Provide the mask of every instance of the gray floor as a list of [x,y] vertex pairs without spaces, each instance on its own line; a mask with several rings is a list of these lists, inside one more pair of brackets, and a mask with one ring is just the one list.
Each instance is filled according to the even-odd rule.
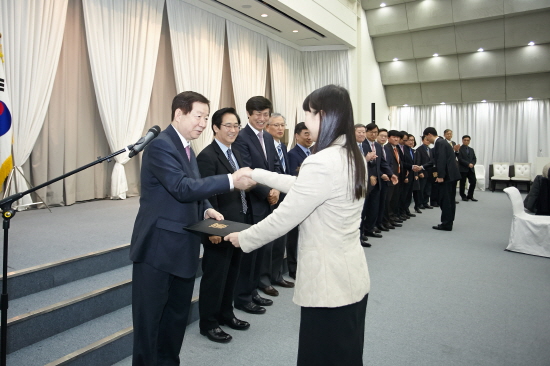
[[[364,357],[366,365],[380,366],[421,365],[550,365],[550,259],[505,252],[512,217],[510,202],[502,192],[475,192],[479,202],[461,202],[457,207],[457,217],[453,232],[439,232],[431,229],[439,220],[440,210],[429,210],[406,222],[403,228],[386,233],[383,239],[372,239],[373,247],[365,249],[372,283],[368,306]],[[101,201],[54,209],[60,213],[54,217],[45,210],[21,213],[12,221],[13,237],[16,225],[22,227],[13,241],[10,262],[16,269],[64,258],[129,242],[138,199],[133,198],[126,201]],[[224,345],[212,343],[199,334],[197,322],[188,328],[181,355],[184,365],[293,365],[296,358],[299,315],[299,307],[291,303],[292,290],[281,289],[281,294],[265,315],[255,316],[236,311],[237,316],[251,322],[251,329],[244,332],[227,330],[234,338],[231,343]],[[126,359],[117,365],[131,365],[130,359]],[[58,220],[71,223],[60,227]],[[66,210],[70,219],[61,214]],[[108,223],[115,218],[121,222]],[[91,238],[91,243],[83,244]]]

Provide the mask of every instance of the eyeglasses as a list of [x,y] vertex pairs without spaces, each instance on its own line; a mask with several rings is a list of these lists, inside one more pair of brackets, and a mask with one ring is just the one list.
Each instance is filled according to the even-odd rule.
[[220,125],[222,126],[229,130],[234,129],[240,130],[241,128],[241,126],[237,124],[238,125],[222,124]]
[[276,128],[280,128],[281,127],[286,128],[286,124],[270,124],[268,125]]

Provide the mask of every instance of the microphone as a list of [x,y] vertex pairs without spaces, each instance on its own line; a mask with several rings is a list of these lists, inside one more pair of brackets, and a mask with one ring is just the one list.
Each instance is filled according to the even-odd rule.
[[156,125],[150,128],[145,136],[140,138],[135,144],[128,147],[131,150],[129,154],[129,158],[131,158],[136,155],[145,148],[145,146],[149,143],[155,138],[157,137],[160,132],[161,131],[159,126]]

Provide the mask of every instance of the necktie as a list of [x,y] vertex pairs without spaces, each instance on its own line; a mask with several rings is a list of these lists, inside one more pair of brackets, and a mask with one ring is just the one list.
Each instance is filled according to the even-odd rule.
[[414,161],[414,153],[412,147],[410,150],[410,154],[413,161]]
[[264,142],[263,135],[263,131],[260,131],[257,136],[258,136],[262,149],[264,153],[264,157],[266,158],[267,161],[267,156],[265,147]]
[[282,167],[283,172],[287,173],[286,172],[286,169],[284,157],[281,145],[281,143],[279,143],[279,145],[277,147],[278,154]]
[[190,151],[190,145],[189,145],[185,147],[186,153],[188,157],[189,162],[190,160],[190,154],[191,156]]
[[[234,162],[232,157],[232,153],[231,149],[228,149],[227,152],[227,156],[228,160],[234,171],[236,171],[237,170],[235,162]],[[244,191],[240,191],[241,201],[243,209],[243,213],[245,213],[246,215],[247,209],[247,205]]]
[[399,157],[396,147],[393,147],[393,151],[398,165],[398,174],[399,174],[401,169],[400,168],[400,164]]
[[429,148],[430,147],[426,146],[426,149],[428,157],[430,157],[430,153]]
[[365,155],[362,147],[362,143],[358,143],[359,148],[363,156],[364,155]]
[[467,155],[470,156],[469,147],[466,147]]
[[376,151],[374,142],[370,142],[371,146],[371,151],[376,153]]
[[384,146],[382,146],[382,150],[383,154],[385,160],[387,160],[387,158]]
[[311,152],[309,148],[308,148],[306,152],[306,156],[310,156],[311,154]]

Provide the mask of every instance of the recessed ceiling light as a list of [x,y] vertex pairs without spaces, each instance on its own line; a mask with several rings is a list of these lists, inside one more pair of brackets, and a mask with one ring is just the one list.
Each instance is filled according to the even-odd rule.
[[483,103],[484,103],[488,102],[485,100],[480,101]]
[[527,44],[530,46],[534,46],[535,44],[536,43],[532,41]]
[[526,98],[531,101],[532,100],[534,99],[531,97]]
[[242,5],[242,8],[247,9],[251,8],[253,6],[249,5]]
[[404,104],[403,107],[408,107],[409,105],[408,104]]
[[297,33],[299,31],[297,30],[293,30],[294,33]]
[[436,52],[435,54],[434,52],[433,57],[438,57],[439,56]]
[[261,14],[261,17],[268,17],[268,14]]
[[398,58],[393,58],[393,61],[398,61]]
[[382,3],[381,2],[380,7],[386,7],[386,3]]
[[444,102],[439,103],[442,105],[443,105],[446,103]]
[[480,48],[476,51],[480,52],[484,52],[484,49],[482,48]]

